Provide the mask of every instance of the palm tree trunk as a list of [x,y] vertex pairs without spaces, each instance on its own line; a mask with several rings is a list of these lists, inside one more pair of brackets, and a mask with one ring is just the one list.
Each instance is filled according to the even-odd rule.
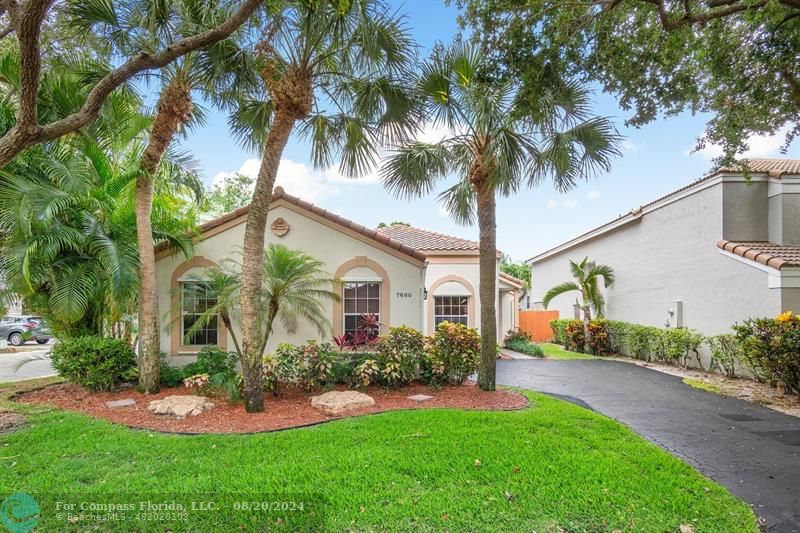
[[295,122],[295,114],[278,108],[266,142],[252,200],[248,214],[245,231],[240,293],[243,331],[242,344],[243,356],[241,361],[243,370],[245,407],[247,412],[263,412],[262,357],[261,349],[262,343],[259,312],[263,279],[263,266],[267,215],[281,157]]
[[160,364],[160,344],[158,322],[159,310],[156,278],[155,257],[151,218],[154,187],[154,175],[179,126],[188,119],[192,106],[189,87],[176,79],[164,88],[159,101],[157,114],[153,122],[150,139],[140,161],[141,174],[137,177],[135,207],[137,226],[137,236],[140,260],[139,335],[139,388],[142,392],[149,393],[157,392],[159,388]]
[[481,363],[478,376],[478,385],[482,390],[493,391],[496,385],[496,368],[497,346],[496,301],[497,260],[496,239],[496,203],[494,195],[483,180],[476,189],[477,197],[477,211],[479,230],[479,289],[481,328],[480,326],[481,344]]
[[238,340],[233,328],[231,319],[229,314],[226,310],[220,313],[220,317],[226,329],[232,340],[237,354],[241,360],[242,352]]
[[[584,327],[584,352],[590,351],[591,341],[591,335],[590,324],[592,319],[590,306],[588,304],[584,303],[583,309],[584,321],[583,319]],[[588,301],[586,295],[583,295],[584,302]]]

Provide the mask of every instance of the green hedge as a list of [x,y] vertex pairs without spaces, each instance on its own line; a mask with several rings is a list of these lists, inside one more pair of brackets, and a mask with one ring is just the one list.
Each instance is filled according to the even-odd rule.
[[648,361],[652,360],[672,364],[687,366],[690,360],[694,360],[702,367],[698,349],[704,340],[703,336],[693,331],[685,329],[665,329],[624,322],[600,319],[591,321],[589,326],[591,337],[588,346],[585,338],[584,323],[580,320],[559,319],[551,321],[550,325],[554,332],[555,340],[567,349],[580,352],[588,352],[598,355],[617,353]]

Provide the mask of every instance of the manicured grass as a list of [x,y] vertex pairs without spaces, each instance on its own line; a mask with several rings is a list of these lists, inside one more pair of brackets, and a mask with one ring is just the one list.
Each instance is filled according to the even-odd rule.
[[[511,413],[444,410],[404,411],[342,420],[313,427],[269,434],[180,436],[132,430],[78,414],[54,410],[30,415],[32,424],[12,434],[0,435],[0,495],[19,490],[33,494],[53,492],[95,494],[78,501],[102,501],[104,493],[137,493],[136,502],[152,493],[240,493],[243,499],[278,499],[280,495],[313,495],[325,505],[310,505],[316,512],[292,512],[271,523],[275,529],[379,530],[610,531],[677,531],[681,524],[691,524],[695,531],[757,531],[755,518],[748,506],[682,462],[612,420],[570,404],[535,393],[528,393],[532,407]],[[191,513],[189,523],[177,523],[176,529],[215,530],[253,529],[253,513],[235,512],[228,506],[215,511]],[[48,504],[42,505],[41,531],[63,529]],[[136,530],[163,530],[165,523],[136,523]]]
[[701,380],[686,377],[682,379],[684,383],[692,387],[714,393],[721,394],[722,390],[717,386],[713,384],[705,382]]
[[591,355],[566,350],[560,345],[549,343],[543,343],[539,345],[543,348],[545,357],[553,359],[568,360],[573,360],[596,359],[596,357]]

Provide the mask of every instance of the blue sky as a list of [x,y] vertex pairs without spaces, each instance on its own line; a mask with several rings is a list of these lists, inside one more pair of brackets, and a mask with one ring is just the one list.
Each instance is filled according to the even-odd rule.
[[[595,93],[595,113],[614,118],[620,132],[626,137],[623,156],[615,161],[611,172],[582,184],[568,194],[559,195],[548,183],[534,190],[521,191],[516,197],[498,200],[497,231],[499,248],[518,260],[526,259],[698,178],[710,169],[711,153],[689,154],[696,138],[702,133],[707,117],[686,115],[658,120],[640,129],[625,128],[622,123],[628,115],[619,108],[613,95]],[[375,179],[351,180],[342,177],[334,170],[314,171],[309,163],[307,146],[293,138],[285,150],[278,181],[289,192],[367,226],[374,227],[379,223],[401,220],[426,229],[477,240],[477,228],[456,225],[443,214],[436,201],[436,194],[409,202],[391,197]],[[255,175],[259,155],[245,151],[232,139],[228,131],[225,113],[209,112],[207,124],[192,131],[182,144],[194,154],[207,184],[219,179],[226,173],[241,171]],[[409,26],[422,47],[427,50],[437,41],[449,41],[458,31],[455,7],[445,7],[441,0],[407,0],[393,2],[399,11],[407,15]],[[783,137],[752,139],[750,155],[754,157],[783,157],[778,153]],[[800,154],[796,145],[787,156],[798,158]]]

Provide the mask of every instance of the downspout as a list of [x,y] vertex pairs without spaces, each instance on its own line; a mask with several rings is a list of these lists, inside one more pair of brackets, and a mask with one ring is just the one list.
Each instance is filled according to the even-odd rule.
[[424,336],[425,332],[425,322],[426,324],[425,316],[426,300],[425,296],[426,286],[426,274],[428,263],[429,262],[425,261],[421,269],[420,292],[420,326],[419,330]]

